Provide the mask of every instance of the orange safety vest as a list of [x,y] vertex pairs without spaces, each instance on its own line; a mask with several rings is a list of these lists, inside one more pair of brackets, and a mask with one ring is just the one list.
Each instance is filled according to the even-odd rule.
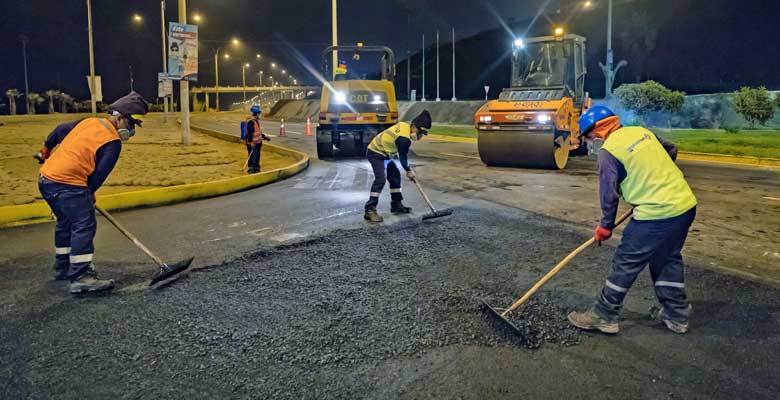
[[262,143],[262,131],[260,126],[259,121],[256,120],[252,118],[251,118],[246,122],[250,123],[254,123],[255,127],[253,134],[251,138],[247,138],[247,143],[251,143],[252,145],[256,145]]
[[88,118],[76,125],[60,144],[40,170],[41,175],[50,180],[60,183],[84,187],[88,186],[88,178],[93,173],[96,166],[96,153],[103,145],[115,140],[120,140],[117,130],[107,119],[99,118]]

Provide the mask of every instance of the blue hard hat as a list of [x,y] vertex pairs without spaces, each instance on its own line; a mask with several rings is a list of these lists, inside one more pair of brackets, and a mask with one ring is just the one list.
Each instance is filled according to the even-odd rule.
[[615,116],[615,114],[612,110],[607,107],[603,106],[594,106],[587,110],[579,119],[580,135],[582,135],[586,133],[595,126],[597,122],[610,117]]
[[253,104],[251,108],[250,109],[251,113],[253,114],[257,114],[261,112],[262,111],[260,106],[256,104],[254,106]]

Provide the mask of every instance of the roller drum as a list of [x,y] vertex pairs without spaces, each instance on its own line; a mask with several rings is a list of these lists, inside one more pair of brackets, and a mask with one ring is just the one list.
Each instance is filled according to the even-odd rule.
[[481,160],[488,166],[511,167],[550,169],[563,169],[568,161],[569,151],[569,146],[567,137],[563,135],[557,135],[552,131],[535,132],[501,131],[495,131],[479,130],[478,135],[478,149]]

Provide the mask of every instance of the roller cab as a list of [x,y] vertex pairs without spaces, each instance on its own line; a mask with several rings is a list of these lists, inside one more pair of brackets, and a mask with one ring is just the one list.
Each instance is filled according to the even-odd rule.
[[519,39],[514,42],[512,56],[512,86],[503,90],[498,99],[486,103],[475,113],[474,122],[478,132],[478,146],[480,157],[485,164],[491,166],[555,169],[564,169],[571,154],[587,154],[587,147],[579,136],[578,118],[591,104],[584,91],[585,65],[585,38],[575,35],[563,35],[559,29],[555,36],[541,37],[525,40]]

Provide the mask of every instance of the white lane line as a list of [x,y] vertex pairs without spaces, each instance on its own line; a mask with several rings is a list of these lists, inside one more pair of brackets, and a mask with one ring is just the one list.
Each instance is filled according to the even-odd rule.
[[459,157],[466,158],[482,160],[481,159],[480,157],[463,155],[462,155],[450,153],[441,153],[442,155],[449,156]]
[[780,198],[770,197],[765,197],[767,196],[763,197],[764,199],[769,200],[780,201]]
[[337,169],[336,174],[333,179],[330,183],[328,187],[329,190],[333,188],[333,187],[338,181],[341,173],[339,169],[338,171]]
[[272,229],[271,227],[264,227],[266,228],[262,228],[246,232],[252,234],[256,236],[261,236],[261,233],[264,232],[268,231]]

